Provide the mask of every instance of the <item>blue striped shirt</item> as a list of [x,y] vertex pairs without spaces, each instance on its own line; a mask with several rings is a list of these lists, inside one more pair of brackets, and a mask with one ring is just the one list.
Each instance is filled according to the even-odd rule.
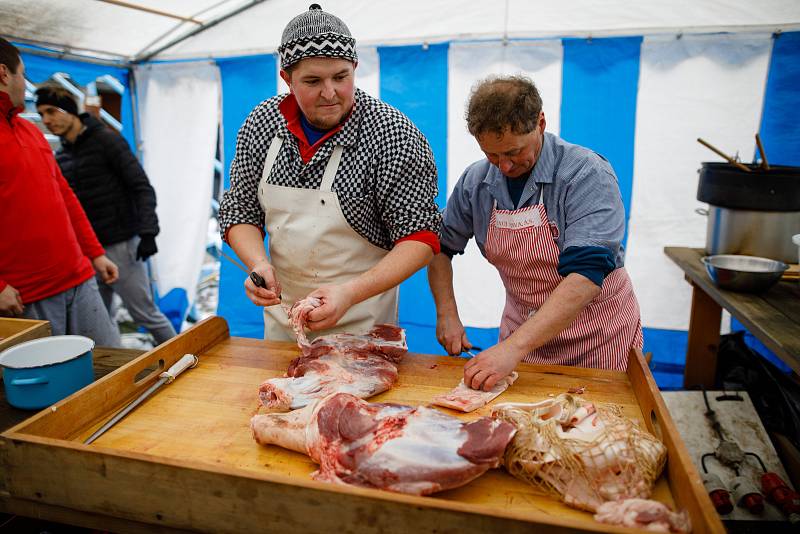
[[513,204],[506,183],[506,177],[486,159],[471,164],[461,176],[448,200],[443,215],[441,244],[443,248],[461,254],[473,236],[481,252],[485,256],[484,247],[494,200],[498,209],[513,210],[536,204],[543,187],[543,201],[549,219],[558,229],[557,247],[562,254],[568,247],[604,247],[610,250],[618,268],[624,266],[624,252],[621,245],[625,229],[625,212],[616,176],[609,162],[590,149],[569,143],[555,135],[545,132],[543,147],[531,174],[528,178],[518,205]]

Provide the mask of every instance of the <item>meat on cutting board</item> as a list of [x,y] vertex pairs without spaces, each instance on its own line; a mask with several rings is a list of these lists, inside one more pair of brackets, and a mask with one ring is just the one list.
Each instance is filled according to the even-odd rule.
[[367,402],[347,393],[336,393],[303,409],[286,414],[255,415],[250,422],[255,440],[262,445],[274,444],[307,453],[320,467],[311,477],[322,481],[380,489],[409,494],[424,495],[461,486],[500,464],[505,448],[516,432],[514,426],[506,422],[486,417],[468,423],[431,408]]
[[684,533],[692,531],[690,521],[685,512],[675,512],[662,503],[647,499],[632,498],[618,501],[607,502],[599,506],[594,516],[598,522],[614,525],[643,529],[654,532],[665,532]]
[[535,403],[502,403],[494,406],[492,415],[515,425],[518,431],[505,456],[505,465],[511,474],[561,498],[567,505],[593,512],[605,502],[633,498],[648,498],[666,462],[666,448],[659,440],[610,407],[596,405],[568,394],[561,394],[554,398]]
[[321,337],[301,348],[303,354],[290,363],[285,377],[267,379],[259,386],[259,396],[263,405],[271,411],[286,411],[303,407],[313,400],[325,397],[336,392],[347,392],[361,398],[366,398],[390,389],[398,379],[398,372],[395,363],[400,361],[407,349],[404,329],[391,325],[377,325],[364,335],[341,333]]
[[481,408],[504,392],[518,377],[518,372],[512,372],[510,375],[499,381],[495,385],[490,391],[475,390],[466,385],[462,379],[458,386],[447,393],[437,396],[432,400],[433,404],[446,407],[467,413]]

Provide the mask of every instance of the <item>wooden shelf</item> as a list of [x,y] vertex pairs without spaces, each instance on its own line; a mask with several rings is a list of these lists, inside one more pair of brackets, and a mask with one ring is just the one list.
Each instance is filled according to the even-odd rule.
[[694,289],[692,315],[689,328],[690,345],[688,349],[684,386],[692,386],[697,384],[712,385],[717,346],[719,341],[719,323],[722,308],[726,309],[769,349],[796,372],[800,374],[800,284],[796,281],[781,281],[766,292],[755,294],[734,292],[716,288],[700,259],[705,255],[704,250],[684,247],[665,247],[664,253],[683,270],[687,279]]

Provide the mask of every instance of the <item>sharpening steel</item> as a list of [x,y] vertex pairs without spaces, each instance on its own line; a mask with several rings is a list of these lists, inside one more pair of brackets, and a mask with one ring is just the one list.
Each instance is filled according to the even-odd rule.
[[157,382],[119,412],[111,419],[84,441],[84,444],[90,444],[98,438],[134,409],[162,386],[172,382],[186,369],[195,367],[199,361],[196,355],[190,354],[186,354],[181,358],[166,371],[161,373]]

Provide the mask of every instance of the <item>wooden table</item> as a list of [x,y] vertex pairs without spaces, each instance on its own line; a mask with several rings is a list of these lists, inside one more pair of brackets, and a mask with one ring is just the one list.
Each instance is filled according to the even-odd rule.
[[[0,494],[6,494],[6,510],[96,528],[127,532],[207,531],[217,533],[267,530],[301,532],[506,532],[622,532],[617,528],[595,522],[589,513],[573,509],[498,468],[462,487],[424,497],[314,481],[309,476],[317,468],[308,456],[274,446],[260,446],[253,441],[248,423],[259,407],[256,390],[263,379],[282,376],[298,349],[292,344],[231,337],[224,319],[211,317],[75,394],[0,435]],[[653,498],[689,512],[696,534],[725,532],[639,351],[631,351],[627,372],[520,364],[518,379],[502,400],[528,402],[557,394],[577,385],[586,386],[584,401],[615,404],[627,416],[663,439],[668,455],[666,469],[654,488]],[[375,397],[374,401],[419,405],[450,389],[462,376],[463,359],[409,353],[398,366],[400,378],[394,388]],[[82,442],[113,413],[150,386],[154,377],[135,379],[158,362],[167,368],[185,353],[197,354],[200,364],[154,395],[91,446]],[[491,406],[474,413],[455,415],[466,420],[489,414]]]
[[[93,351],[93,360],[95,380],[101,378],[144,353],[145,351],[137,349],[131,349],[100,347],[95,347]],[[0,433],[37,413],[34,411],[17,409],[9,405],[5,396],[5,389],[2,384],[2,375],[0,375]],[[58,525],[34,519],[26,519],[14,518],[14,528],[27,529],[31,531],[43,531]],[[54,515],[41,515],[38,510],[32,508],[29,512],[24,514],[22,510],[15,510],[14,513],[26,515],[32,518],[39,517],[46,517],[52,521],[60,521],[69,522],[71,518]],[[12,519],[7,513],[12,512],[2,498],[0,498],[0,525]],[[102,522],[98,522],[98,527],[102,527]],[[72,527],[64,527],[69,530]]]
[[683,270],[687,281],[692,285],[693,289],[684,380],[684,387],[700,385],[710,388],[714,383],[720,331],[722,308],[726,309],[769,349],[796,372],[800,374],[800,284],[796,281],[782,281],[766,292],[758,294],[740,293],[717,288],[707,273],[701,259],[705,254],[704,250],[682,247],[666,247],[663,252]]

